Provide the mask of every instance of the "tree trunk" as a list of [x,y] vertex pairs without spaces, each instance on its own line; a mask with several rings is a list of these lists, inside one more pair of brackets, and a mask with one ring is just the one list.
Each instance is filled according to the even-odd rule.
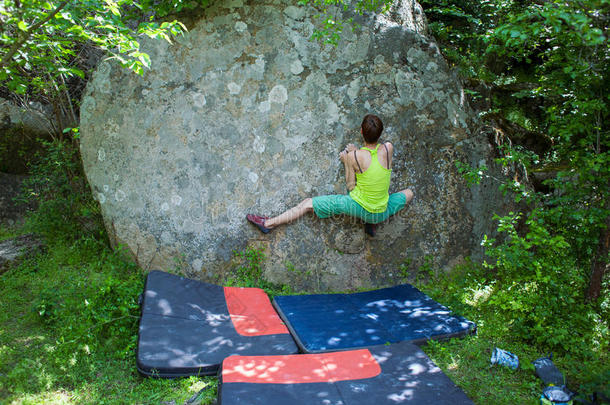
[[608,216],[605,222],[606,228],[601,231],[597,252],[593,262],[587,294],[587,300],[591,302],[596,302],[599,298],[601,294],[603,279],[610,266],[608,259],[610,244],[610,216]]

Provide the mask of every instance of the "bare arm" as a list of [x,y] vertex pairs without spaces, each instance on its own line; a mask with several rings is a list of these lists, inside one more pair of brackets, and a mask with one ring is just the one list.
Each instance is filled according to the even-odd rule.
[[348,191],[352,191],[354,188],[356,184],[355,173],[348,161],[350,159],[345,159],[344,162],[345,173],[346,183]]
[[389,142],[385,142],[385,148],[387,149],[388,153],[387,158],[388,166],[387,168],[391,170],[393,158],[392,160],[393,154],[393,145]]
[[346,149],[339,154],[340,159],[344,164],[345,174],[345,178],[348,191],[353,190],[356,184],[355,171],[353,167],[352,158],[348,151],[352,151],[356,148],[350,144]]

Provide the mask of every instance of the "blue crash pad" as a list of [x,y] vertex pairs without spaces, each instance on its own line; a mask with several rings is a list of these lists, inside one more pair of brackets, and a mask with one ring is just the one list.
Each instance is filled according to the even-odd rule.
[[406,284],[393,287],[364,292],[347,294],[322,294],[291,296],[276,296],[273,304],[293,335],[301,351],[305,353],[314,353],[364,347],[406,341],[417,344],[432,339],[440,339],[461,336],[475,331],[477,327],[474,323],[452,313],[449,309],[435,301],[411,285]]

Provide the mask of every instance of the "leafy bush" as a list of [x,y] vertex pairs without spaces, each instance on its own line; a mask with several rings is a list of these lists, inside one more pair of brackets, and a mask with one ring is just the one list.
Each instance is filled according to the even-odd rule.
[[563,236],[553,234],[535,210],[527,218],[525,222],[526,231],[519,233],[517,229],[517,222],[523,214],[514,214],[504,217],[495,217],[499,222],[498,232],[505,234],[504,242],[498,243],[493,239],[485,239],[486,253],[493,259],[493,263],[484,263],[488,269],[495,271],[494,291],[486,304],[505,314],[510,321],[507,326],[514,335],[526,341],[554,350],[569,352],[584,345],[591,345],[597,320],[593,309],[585,304],[584,294],[587,281],[587,275],[570,254],[570,247]]
[[[426,277],[421,277],[417,287],[455,312],[477,323],[477,334],[466,338],[437,342],[430,342],[422,349],[477,403],[511,404],[537,402],[543,385],[535,376],[531,362],[553,350],[555,364],[565,374],[569,388],[578,393],[580,398],[587,398],[597,392],[610,394],[608,385],[610,336],[607,322],[600,318],[593,309],[582,304],[582,297],[573,305],[562,303],[559,294],[545,297],[553,287],[565,290],[570,288],[561,286],[568,274],[560,280],[540,281],[536,274],[529,274],[526,267],[517,268],[523,262],[520,249],[510,250],[510,242],[497,243],[489,249],[498,249],[497,254],[503,264],[497,267],[468,261],[450,271],[423,269]],[[490,355],[495,346],[519,355],[520,367],[515,371],[500,367],[490,370]],[[512,231],[516,214],[502,220],[507,233]],[[533,236],[516,236],[522,240],[515,244],[536,240]],[[547,269],[541,278],[553,275]],[[574,296],[582,295],[582,290],[574,290]],[[537,335],[533,332],[538,324],[541,332]],[[524,308],[530,308],[536,314],[528,314]],[[535,288],[522,288],[527,282]],[[548,252],[555,250],[554,246],[547,246]]]
[[[609,259],[604,243],[610,232],[607,219],[610,215],[610,139],[606,123],[608,116],[608,71],[609,66],[606,15],[609,8],[606,0],[594,0],[584,3],[555,1],[537,2],[519,2],[511,0],[422,0],[431,30],[440,42],[443,52],[468,80],[471,95],[482,97],[476,100],[480,115],[486,123],[503,134],[497,162],[515,174],[513,178],[494,179],[484,166],[476,169],[460,163],[456,165],[469,184],[478,184],[481,177],[493,178],[503,192],[514,197],[523,212],[497,217],[499,236],[497,240],[485,239],[483,243],[491,260],[487,263],[485,276],[473,279],[470,287],[486,298],[481,303],[504,319],[503,328],[520,341],[566,353],[608,345],[608,338],[602,336],[608,327],[608,299],[597,299],[608,287],[608,280],[600,282]],[[538,173],[548,180],[529,183]]]
[[75,146],[66,141],[43,141],[44,150],[37,155],[30,167],[31,177],[24,182],[22,200],[28,203],[36,205],[37,209],[29,215],[27,228],[31,231],[42,234],[50,239],[55,238],[70,238],[74,240],[86,235],[101,236],[103,232],[103,225],[99,205],[92,197],[83,172],[78,151]]

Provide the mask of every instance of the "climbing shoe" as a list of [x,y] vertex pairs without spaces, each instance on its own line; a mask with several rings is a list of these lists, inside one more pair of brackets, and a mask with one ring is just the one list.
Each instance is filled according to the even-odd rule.
[[247,220],[252,223],[258,227],[260,231],[266,234],[267,233],[272,229],[270,228],[265,227],[265,220],[269,218],[267,217],[263,217],[251,214],[248,214],[246,217]]
[[371,236],[372,237],[374,237],[376,233],[376,226],[375,224],[365,223],[365,233]]

